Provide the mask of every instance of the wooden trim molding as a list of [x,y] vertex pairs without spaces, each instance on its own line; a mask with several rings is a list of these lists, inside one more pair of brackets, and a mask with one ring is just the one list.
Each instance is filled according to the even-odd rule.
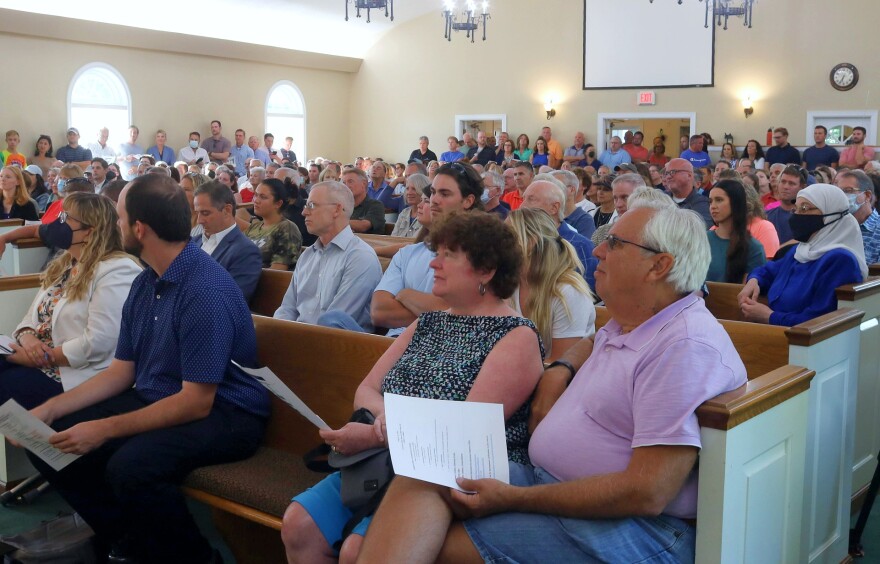
[[874,276],[880,276],[880,263],[876,263],[874,264],[868,265],[869,273],[869,275]]
[[24,225],[24,220],[17,218],[11,219],[4,219],[0,220],[0,227],[18,227]]
[[21,249],[36,248],[45,247],[45,245],[41,239],[37,238],[24,238],[16,241],[12,243],[13,247]]
[[0,277],[0,291],[7,291],[39,287],[40,285],[40,274],[30,274],[26,275],[6,276]]
[[863,311],[851,308],[842,308],[837,310],[789,328],[785,332],[790,345],[803,346],[810,346],[842,333],[850,328],[859,326],[865,314]]
[[846,285],[836,288],[837,299],[845,301],[852,302],[880,293],[880,277],[869,277],[863,283]]
[[282,522],[282,518],[259,510],[194,488],[186,487],[182,487],[182,491],[188,496],[205,504],[231,514],[239,516],[264,526],[280,531]]
[[815,372],[798,366],[786,365],[754,379],[737,389],[720,395],[703,403],[696,411],[700,426],[721,430],[729,430],[789,399],[808,390]]

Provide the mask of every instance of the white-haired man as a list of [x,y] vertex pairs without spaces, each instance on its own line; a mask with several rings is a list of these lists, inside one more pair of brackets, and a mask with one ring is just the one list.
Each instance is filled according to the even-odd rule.
[[580,189],[580,180],[573,172],[564,170],[550,172],[551,176],[561,182],[565,186],[566,197],[564,209],[564,221],[579,233],[585,237],[590,238],[596,229],[593,217],[583,209],[577,205],[577,193]]
[[[341,317],[353,318],[359,326],[359,330],[372,331],[370,312],[370,301],[372,294],[382,275],[382,270],[375,252],[370,246],[355,235],[349,225],[349,219],[355,206],[353,194],[342,182],[328,181],[313,186],[303,212],[307,231],[317,237],[316,242],[304,250],[297,262],[293,278],[280,306],[273,316],[277,318],[336,327]],[[338,310],[348,315],[339,317],[333,313]]]
[[665,207],[635,207],[614,224],[609,238],[598,247],[597,289],[612,319],[591,338],[585,338],[545,371],[537,394],[553,408],[533,413],[536,427],[530,441],[531,465],[510,464],[510,484],[491,479],[458,481],[467,494],[400,476],[392,483],[373,521],[359,557],[366,562],[433,562],[441,552],[447,562],[583,562],[694,561],[697,485],[695,466],[701,445],[696,410],[704,401],[746,383],[746,370],[725,330],[695,294],[706,275],[711,256],[703,222],[693,211]]

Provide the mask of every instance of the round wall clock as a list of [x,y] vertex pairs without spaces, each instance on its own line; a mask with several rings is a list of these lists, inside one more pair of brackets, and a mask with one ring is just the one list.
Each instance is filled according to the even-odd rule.
[[848,63],[842,63],[833,67],[829,77],[832,87],[840,91],[847,91],[851,89],[858,83],[859,75],[857,68],[853,65]]

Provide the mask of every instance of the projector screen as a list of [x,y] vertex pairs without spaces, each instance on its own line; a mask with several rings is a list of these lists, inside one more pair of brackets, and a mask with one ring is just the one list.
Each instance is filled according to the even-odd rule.
[[714,82],[714,32],[716,27],[710,19],[708,29],[705,25],[706,0],[683,0],[682,5],[675,0],[597,0],[584,0],[584,89],[649,88],[713,86]]

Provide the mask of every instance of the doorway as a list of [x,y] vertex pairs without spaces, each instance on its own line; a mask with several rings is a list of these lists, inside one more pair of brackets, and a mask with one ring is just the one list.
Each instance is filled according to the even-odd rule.
[[656,140],[665,145],[665,155],[671,158],[677,157],[681,151],[679,144],[680,137],[693,135],[696,131],[696,113],[641,113],[627,114],[611,113],[598,115],[597,132],[596,139],[597,153],[601,154],[607,147],[612,136],[618,136],[623,140],[627,131],[634,132],[641,131],[645,138],[643,145],[650,150]]
[[506,114],[477,114],[473,115],[455,115],[454,133],[460,140],[465,133],[470,133],[475,139],[479,131],[484,131],[488,137],[494,136],[496,139],[501,132],[507,130],[507,121]]

